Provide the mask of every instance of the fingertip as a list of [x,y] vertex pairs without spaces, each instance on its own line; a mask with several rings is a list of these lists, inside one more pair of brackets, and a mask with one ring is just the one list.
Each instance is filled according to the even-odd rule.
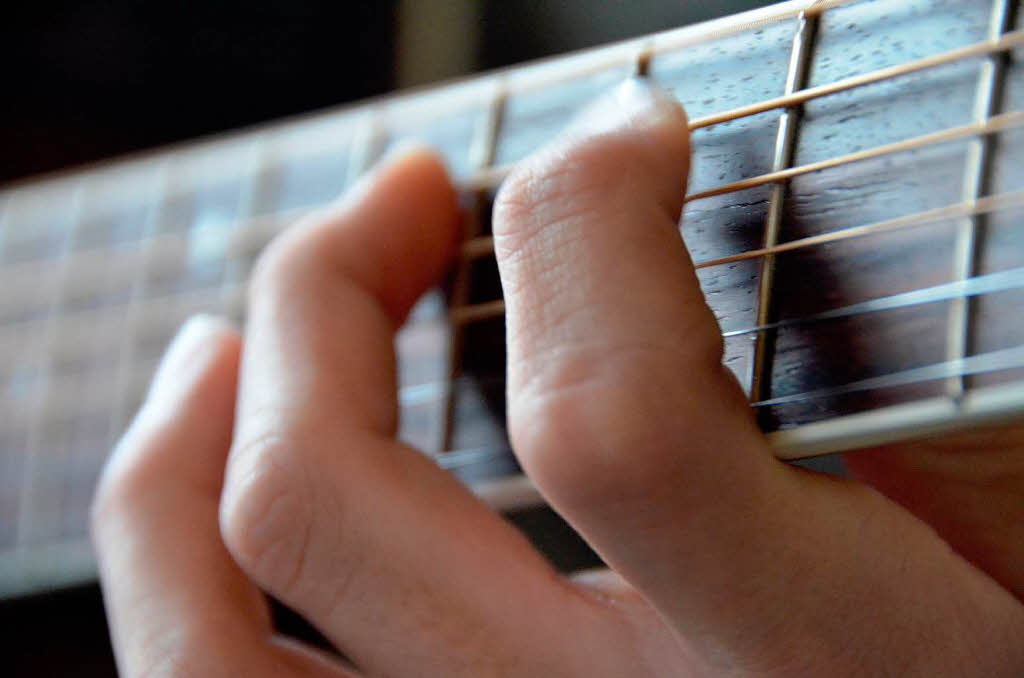
[[91,523],[93,532],[110,517],[135,512],[138,506],[162,493],[173,493],[184,487],[201,490],[216,496],[231,434],[241,343],[240,335],[226,319],[201,314],[189,318],[182,326],[165,353],[144,403],[108,458],[95,489],[91,511]]
[[237,371],[237,362],[241,347],[240,334],[229,321],[223,317],[207,314],[199,314],[191,317],[184,323],[172,340],[159,365],[147,395],[145,405],[147,409],[173,410],[189,392],[204,382],[208,373],[218,373],[217,367],[224,362],[230,373]]
[[607,131],[616,131],[625,128],[635,128],[646,132],[653,130],[662,131],[676,142],[687,143],[689,136],[688,117],[681,103],[666,90],[644,78],[634,77],[623,81],[605,96],[600,98],[584,110],[570,125],[568,132],[587,132],[592,134]]
[[434,149],[417,142],[403,142],[389,151],[382,160],[326,212],[315,214],[274,240],[259,258],[253,276],[256,297],[269,290],[287,288],[289,295],[327,289],[348,280],[372,294],[396,324],[400,324],[415,301],[441,277],[456,252],[461,235],[461,219],[456,192],[442,157]]
[[665,178],[672,179],[670,190],[681,198],[684,192],[688,177],[690,150],[690,136],[688,116],[680,102],[668,92],[645,78],[634,77],[624,81],[610,92],[596,101],[576,117],[567,130],[567,138],[592,144],[596,137],[606,136],[629,137],[630,141],[662,161],[659,168]]

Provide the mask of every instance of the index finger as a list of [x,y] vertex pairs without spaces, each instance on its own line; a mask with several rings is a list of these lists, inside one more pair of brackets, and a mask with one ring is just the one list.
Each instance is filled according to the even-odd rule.
[[421,675],[425,667],[438,676],[479,675],[522,664],[526,675],[546,675],[555,658],[575,666],[575,675],[592,675],[601,663],[582,641],[567,650],[558,631],[569,626],[592,646],[613,647],[622,633],[584,597],[560,579],[523,538],[431,460],[395,440],[395,385],[392,331],[419,292],[439,274],[453,248],[458,219],[453,191],[443,170],[432,156],[417,151],[390,162],[331,219],[301,227],[275,247],[261,265],[251,298],[236,431],[221,508],[222,531],[234,556],[253,579],[302,614],[370,675]]

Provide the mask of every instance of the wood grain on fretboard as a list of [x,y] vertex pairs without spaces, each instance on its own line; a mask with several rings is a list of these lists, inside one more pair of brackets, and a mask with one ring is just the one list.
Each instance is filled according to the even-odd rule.
[[[242,323],[246,273],[272,235],[350,186],[394,141],[412,136],[431,143],[445,156],[456,181],[472,185],[492,167],[513,164],[555,134],[584,103],[640,69],[683,101],[692,120],[784,94],[803,2],[790,2],[733,20],[689,28],[428,91],[271,126],[0,191],[0,595],[36,589],[92,576],[86,533],[87,510],[95,479],[112,444],[137,408],[159,356],[176,327],[193,312],[221,312]],[[779,242],[894,218],[1024,188],[1024,131],[1017,129],[896,153],[686,204],[682,230],[695,262],[763,246],[767,214],[780,210]],[[690,195],[789,165],[802,165],[1024,109],[1024,71],[1010,53],[964,60],[809,101],[797,111],[791,158],[777,155],[780,109],[695,130]],[[403,435],[473,484],[514,472],[502,423],[504,348],[501,316],[451,325],[448,311],[501,298],[492,255],[467,257],[454,276],[470,284],[428,294],[398,335]],[[968,277],[1024,266],[1020,206],[972,218],[952,219],[777,255],[767,296],[770,319],[786,319]],[[802,393],[950,360],[949,334],[964,301],[951,300],[785,328],[765,335],[766,358],[755,361],[755,333],[727,338],[725,361],[747,388],[760,373],[764,398]],[[799,90],[974,44],[1017,28],[998,19],[1020,13],[1002,0],[829,2],[815,15]],[[933,379],[892,388],[873,389],[759,408],[763,426],[770,431],[948,393],[960,380]],[[700,269],[699,278],[724,332],[758,325],[761,258]],[[1024,344],[1024,290],[1011,289],[966,303],[967,354],[983,354]],[[489,188],[463,193],[477,236],[489,233]],[[1024,379],[1019,367],[967,377],[967,389]],[[973,268],[958,269],[958,237],[976,234]]]

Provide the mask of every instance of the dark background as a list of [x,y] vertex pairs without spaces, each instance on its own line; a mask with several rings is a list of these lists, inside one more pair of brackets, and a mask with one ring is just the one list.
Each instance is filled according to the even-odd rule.
[[[340,2],[328,0],[180,0],[171,4],[138,0],[47,0],[6,4],[0,26],[0,184],[13,179],[389,92],[399,84],[420,84],[665,29],[768,3],[764,0],[644,0],[597,2],[578,0],[416,0],[372,2]],[[422,50],[412,57],[404,53],[399,38],[417,30],[442,42],[462,43],[463,55],[455,60],[439,58],[401,79],[402,58],[423,60]],[[463,15],[464,26],[451,23],[452,6]],[[401,28],[402,20],[420,25]]]
[[[184,0],[172,4],[135,0],[46,0],[5,5],[0,33],[0,183],[160,145],[386,93],[400,84],[419,84],[665,29],[767,3],[763,0],[708,1],[642,0],[596,3],[583,0],[409,0],[404,6],[399,2]],[[98,586],[90,585],[20,600],[0,601],[0,634],[5,647],[0,673],[15,676],[111,676],[114,669]],[[456,59],[438,57],[409,70],[409,34],[440,44],[454,43],[463,49]],[[457,5],[463,13],[463,24],[449,24],[440,16]],[[298,629],[300,621],[289,617],[283,624]],[[570,539],[552,529],[547,533],[560,540]]]

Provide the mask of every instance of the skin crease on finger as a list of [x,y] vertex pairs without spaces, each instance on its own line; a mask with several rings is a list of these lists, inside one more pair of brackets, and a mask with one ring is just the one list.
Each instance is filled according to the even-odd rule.
[[[179,398],[161,427],[132,427],[97,512],[97,544],[119,660],[129,675],[180,674],[179,665],[203,675],[251,674],[252,657],[278,657],[259,668],[268,675],[351,675],[290,645],[284,658],[268,627],[257,586],[274,594],[306,617],[370,676],[672,676],[1017,675],[1024,664],[1024,609],[1012,595],[956,553],[928,526],[869,487],[793,470],[773,460],[735,381],[722,366],[719,329],[705,304],[676,225],[688,151],[685,116],[675,103],[634,82],[512,175],[498,197],[495,215],[496,248],[508,305],[510,426],[517,455],[544,495],[620,573],[587,574],[567,584],[518,535],[427,459],[393,440],[396,406],[392,334],[417,295],[442,273],[457,240],[454,194],[439,163],[419,152],[391,160],[333,213],[292,230],[262,259],[250,305],[232,433],[236,357],[211,368],[221,376]],[[166,660],[144,656],[153,639],[173,640],[183,628],[196,628],[188,646],[165,644]],[[1004,483],[1006,497],[1020,489],[1008,467],[997,467],[983,484]],[[201,501],[187,501],[193,471],[205,478]],[[123,479],[134,479],[131,493],[116,490]],[[152,603],[144,617],[132,600]]]

